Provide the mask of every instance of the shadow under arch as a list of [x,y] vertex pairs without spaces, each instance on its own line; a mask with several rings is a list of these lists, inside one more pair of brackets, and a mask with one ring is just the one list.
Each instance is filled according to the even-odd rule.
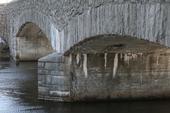
[[158,43],[148,41],[148,40],[141,39],[134,37],[126,35],[125,36],[121,35],[111,34],[100,34],[102,35],[98,35],[86,38],[85,39],[80,41],[68,49],[64,54],[66,56],[73,53],[74,54],[81,53],[79,54],[102,53],[126,53],[130,52],[134,53],[141,52],[148,52],[160,49],[165,49],[169,48],[165,46]]
[[21,26],[16,36],[16,55],[15,57],[17,61],[35,61],[42,57],[47,55],[53,52],[54,51],[52,47],[51,43],[43,31],[35,24],[31,22],[27,22]]

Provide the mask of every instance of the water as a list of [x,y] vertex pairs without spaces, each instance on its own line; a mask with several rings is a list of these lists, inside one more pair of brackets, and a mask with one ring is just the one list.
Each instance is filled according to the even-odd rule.
[[0,61],[0,113],[170,113],[170,100],[144,101],[122,101],[112,102],[80,103],[56,103],[45,101],[41,101],[37,100],[37,63],[35,62],[23,62],[16,66],[15,63],[11,63],[8,58],[1,58]]

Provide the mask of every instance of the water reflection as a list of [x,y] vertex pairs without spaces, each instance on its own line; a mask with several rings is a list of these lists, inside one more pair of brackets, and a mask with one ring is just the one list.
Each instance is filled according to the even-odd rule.
[[88,103],[56,103],[44,101],[38,101],[37,98],[37,63],[33,62],[23,62],[18,66],[15,65],[15,63],[11,63],[7,58],[5,59],[0,59],[0,109],[0,113],[169,113],[170,111],[170,101],[161,100],[159,101],[128,101],[110,102]]

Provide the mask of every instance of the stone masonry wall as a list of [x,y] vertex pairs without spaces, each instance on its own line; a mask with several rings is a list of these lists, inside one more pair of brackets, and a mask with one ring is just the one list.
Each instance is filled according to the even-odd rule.
[[1,37],[7,40],[7,23],[6,18],[7,20],[6,15],[4,10],[4,6],[2,5],[0,5],[0,37]]
[[38,63],[38,90],[39,94],[38,98],[41,99],[47,100],[60,101],[70,101],[70,75],[69,77],[67,73],[69,71],[64,70],[65,65],[64,63],[65,59],[64,58],[61,54],[55,53],[54,53],[40,59]]

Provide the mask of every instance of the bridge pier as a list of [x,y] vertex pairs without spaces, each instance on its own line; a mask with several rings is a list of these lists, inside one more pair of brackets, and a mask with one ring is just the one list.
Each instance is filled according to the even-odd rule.
[[58,53],[53,53],[51,54],[46,56],[38,60],[38,83],[39,99],[49,100],[58,101],[70,101],[70,91],[71,85],[70,76],[66,73],[69,71],[65,71],[65,66],[66,68],[65,61],[65,57]]
[[170,97],[170,89],[169,85],[170,77],[169,72],[170,74],[170,51],[156,51],[145,53],[101,53],[93,54],[95,53],[83,54],[71,54],[68,56],[62,56],[61,54],[55,53],[49,55],[45,57],[40,59],[38,63],[38,81],[39,99],[51,100],[56,101],[83,101],[119,99],[123,99],[150,98],[159,98]]

